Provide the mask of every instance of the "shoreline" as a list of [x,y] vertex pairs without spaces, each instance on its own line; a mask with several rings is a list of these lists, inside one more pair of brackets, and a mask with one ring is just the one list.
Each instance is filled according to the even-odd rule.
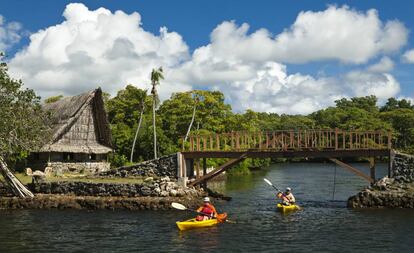
[[155,211],[160,210],[167,210],[172,209],[171,204],[173,202],[179,202],[190,208],[196,208],[201,202],[200,198],[196,197],[108,197],[86,196],[65,195],[49,194],[36,194],[34,198],[4,197],[0,197],[0,210],[33,209],[64,209],[87,210],[151,210]]

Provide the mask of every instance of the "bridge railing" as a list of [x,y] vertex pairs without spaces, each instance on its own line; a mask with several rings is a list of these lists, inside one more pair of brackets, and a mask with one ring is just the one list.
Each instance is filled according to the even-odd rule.
[[391,132],[383,131],[348,131],[337,129],[322,129],[318,130],[312,129],[306,130],[294,130],[272,131],[250,132],[240,131],[227,133],[198,135],[190,135],[186,142],[182,138],[182,151],[236,151],[259,150],[279,151],[298,150],[325,150],[329,149],[336,150],[380,149],[391,149],[392,137]]

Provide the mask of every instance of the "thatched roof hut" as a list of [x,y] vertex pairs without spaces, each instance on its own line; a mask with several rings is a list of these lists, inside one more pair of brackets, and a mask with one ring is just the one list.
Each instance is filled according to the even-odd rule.
[[40,149],[40,152],[58,152],[96,154],[104,154],[112,152],[112,144],[109,124],[105,110],[102,95],[102,91],[99,87],[98,89],[79,95],[71,97],[66,97],[52,103],[45,104],[43,108],[51,113],[52,123],[52,135],[51,140]]

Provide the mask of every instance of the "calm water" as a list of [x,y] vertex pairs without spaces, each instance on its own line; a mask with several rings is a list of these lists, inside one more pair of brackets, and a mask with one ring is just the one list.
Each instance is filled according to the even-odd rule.
[[[175,221],[189,218],[191,214],[181,211],[134,212],[124,211],[27,210],[15,211],[0,211],[0,252],[254,252],[414,252],[414,210],[369,210],[359,211],[346,208],[346,199],[366,185],[365,181],[338,167],[334,197],[333,195],[333,181],[335,165],[329,164],[285,164],[277,165],[249,176],[234,178],[224,183],[214,183],[213,187],[233,197],[233,201],[216,203],[217,209],[227,211],[231,219],[237,221],[237,224],[223,224],[211,228],[180,232],[176,229]],[[279,187],[292,186],[299,204],[305,209],[286,216],[277,212],[274,205],[272,189],[263,182],[264,177],[269,178]],[[385,166],[380,166],[381,174],[385,174]],[[363,168],[363,164],[354,166]]]

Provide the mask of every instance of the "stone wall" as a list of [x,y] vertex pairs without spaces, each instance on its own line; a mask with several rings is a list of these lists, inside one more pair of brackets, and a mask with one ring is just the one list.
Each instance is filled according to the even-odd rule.
[[51,168],[54,174],[59,175],[61,175],[65,173],[70,173],[93,174],[94,174],[111,170],[110,169],[110,163],[106,162],[50,162],[46,165]]
[[373,185],[363,190],[354,196],[350,197],[347,202],[348,207],[355,208],[414,208],[414,183],[403,183],[399,182],[393,178],[386,177],[376,182],[374,185]]
[[171,178],[177,178],[178,164],[178,156],[176,152],[174,154],[143,162],[129,166],[124,166],[105,172],[97,174],[102,177],[155,177],[163,177],[167,176]]
[[156,197],[179,197],[190,196],[201,197],[204,193],[193,188],[186,188],[179,186],[175,181],[170,181],[168,177],[165,177],[158,180],[151,180],[138,184],[105,183],[97,183],[66,181],[33,183],[28,185],[30,190],[34,193],[39,194],[60,194],[82,196],[113,197],[143,197],[147,196]]
[[414,182],[414,156],[409,155],[401,153],[395,153],[395,156],[393,160],[391,171],[391,177],[395,179],[398,182],[405,183],[409,183]]

